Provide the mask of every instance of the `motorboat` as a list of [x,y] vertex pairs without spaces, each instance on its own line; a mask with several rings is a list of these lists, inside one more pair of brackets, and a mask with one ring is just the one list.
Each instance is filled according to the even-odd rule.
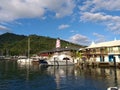
[[38,56],[34,56],[32,57],[31,57],[33,65],[34,64],[39,64],[40,60],[40,57]]
[[120,90],[120,88],[116,87],[111,87],[107,88],[107,90]]
[[31,64],[31,63],[33,59],[29,58],[26,57],[28,56],[19,56],[17,62],[23,64]]
[[21,64],[31,64],[33,59],[31,58],[30,57],[30,38],[28,38],[28,56],[19,56],[17,62]]
[[74,62],[71,56],[63,53],[62,54],[58,53],[55,53],[47,60],[46,61],[48,65],[59,65],[57,66],[62,65],[74,65]]

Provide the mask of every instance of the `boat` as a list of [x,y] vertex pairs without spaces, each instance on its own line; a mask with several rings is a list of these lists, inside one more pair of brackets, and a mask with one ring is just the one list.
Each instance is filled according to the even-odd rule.
[[32,64],[37,64],[44,65],[48,65],[46,61],[46,58],[42,58],[38,56],[33,56],[32,58],[31,56],[32,62],[31,60]]
[[31,57],[33,65],[34,64],[39,64],[40,58],[39,56],[33,56],[34,57]]
[[[63,65],[74,65],[74,61],[72,57],[71,58],[71,54],[66,51],[63,51],[61,47],[61,43],[59,37],[56,41],[56,48],[55,48],[50,56],[48,56],[47,60],[43,60],[44,63],[42,64],[46,63],[45,64],[47,63],[49,65],[56,65],[54,66],[58,65],[56,66]],[[65,49],[67,49],[66,47]]]
[[31,64],[32,60],[31,58],[27,58],[27,56],[19,56],[17,62],[17,63],[26,64]]
[[18,63],[27,64],[31,64],[33,59],[32,58],[31,59],[29,55],[30,53],[30,38],[28,38],[28,56],[19,56],[17,61]]
[[116,87],[111,87],[107,88],[107,90],[120,90],[120,88]]
[[47,59],[40,59],[39,63],[41,67],[42,66],[46,65],[47,67],[48,63],[46,60]]
[[74,65],[74,62],[71,56],[63,53],[62,54],[60,53],[54,53],[53,56],[52,56],[47,60],[46,61],[48,65],[58,65],[56,66],[63,65]]
[[6,56],[5,58],[4,56],[4,60],[11,60],[11,57],[10,56]]
[[0,60],[4,60],[5,56],[0,56]]

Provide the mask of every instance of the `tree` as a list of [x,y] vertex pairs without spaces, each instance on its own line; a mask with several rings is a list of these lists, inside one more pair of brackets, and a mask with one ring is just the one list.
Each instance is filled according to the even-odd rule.
[[82,60],[82,55],[80,51],[76,51],[76,58],[79,60],[76,62],[80,63],[81,58]]

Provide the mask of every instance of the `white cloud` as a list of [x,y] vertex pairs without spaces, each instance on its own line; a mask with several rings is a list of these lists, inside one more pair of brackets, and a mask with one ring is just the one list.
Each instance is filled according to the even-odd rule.
[[80,34],[77,34],[71,37],[70,38],[69,40],[74,43],[80,44],[83,45],[89,45],[90,43],[89,39],[85,36]]
[[0,30],[9,30],[7,27],[0,25]]
[[104,38],[104,35],[99,34],[94,32],[93,35],[97,37]]
[[103,10],[117,11],[119,11],[120,9],[120,0],[85,0],[87,1],[83,2],[83,6],[80,7],[80,10],[84,11],[88,11],[88,10],[92,12]]
[[[80,8],[80,12],[81,16],[80,15],[80,20],[84,22],[89,22],[87,21],[92,22],[93,22],[101,24],[106,26],[106,28],[114,33],[119,34],[120,34],[120,15],[119,17],[117,13],[120,11],[120,0],[114,0],[116,1],[112,0],[87,0],[82,3],[82,6],[78,7]],[[114,16],[113,14],[114,12]],[[108,13],[109,12],[111,13]]]
[[76,33],[78,31],[74,30],[69,31],[72,33]]
[[63,24],[59,26],[58,29],[61,29],[59,30],[64,29],[70,27],[70,26],[66,24]]
[[105,36],[97,33],[93,33],[93,34],[96,38],[95,42],[97,43],[106,41],[105,38]]
[[75,30],[71,30],[70,33],[75,34],[79,33],[79,31]]
[[107,15],[103,13],[96,13],[88,12],[84,12],[80,14],[82,15],[80,18],[80,20],[85,22],[90,21],[91,22],[100,23],[106,26],[107,28],[115,33],[120,34],[120,16],[117,16]]
[[89,21],[100,22],[120,22],[120,16],[117,16],[107,15],[103,13],[95,13],[87,12],[83,12],[81,18],[81,20],[85,21]]
[[63,17],[69,15],[73,13],[73,8],[74,10],[75,5],[73,1],[74,0],[1,0],[0,3],[0,22],[4,21],[3,22],[13,21],[17,19],[24,18],[29,18],[44,17],[45,13],[47,13],[47,11],[49,11],[55,13],[56,17],[58,18]]
[[0,34],[2,34],[4,32],[11,32],[11,30],[5,26],[1,25],[0,26]]

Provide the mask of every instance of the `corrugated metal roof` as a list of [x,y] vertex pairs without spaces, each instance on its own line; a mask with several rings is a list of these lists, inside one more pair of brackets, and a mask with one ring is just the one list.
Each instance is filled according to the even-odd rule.
[[93,43],[89,46],[86,48],[96,48],[103,47],[107,47],[120,46],[120,40],[113,40],[115,41],[111,41],[98,43],[94,44],[96,43]]

